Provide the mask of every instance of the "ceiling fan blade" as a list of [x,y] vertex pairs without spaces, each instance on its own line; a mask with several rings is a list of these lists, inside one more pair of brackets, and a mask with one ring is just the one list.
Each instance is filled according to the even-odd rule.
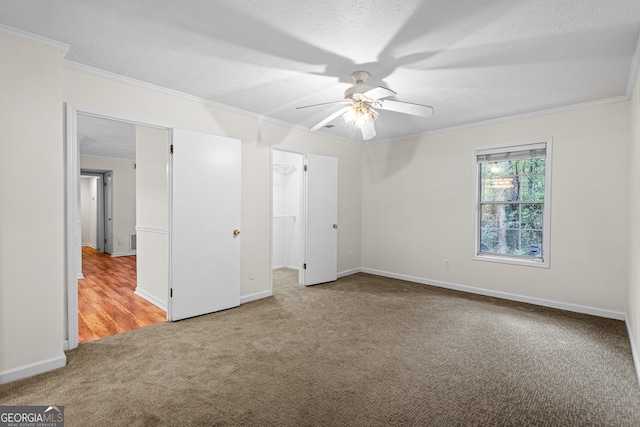
[[363,93],[362,95],[368,98],[375,100],[395,95],[398,93],[390,89],[384,87],[378,86]]
[[376,136],[376,132],[374,124],[374,122],[370,122],[360,127],[363,139],[363,140],[367,140],[371,139]]
[[424,117],[429,117],[433,112],[433,107],[425,105],[411,103],[391,100],[379,100],[380,105],[377,105],[378,108],[385,110],[393,111],[417,116]]
[[323,120],[309,130],[314,131],[324,126],[342,114],[343,114],[350,109],[351,109],[351,106],[347,107],[344,107],[337,111],[333,113]]
[[294,108],[296,109],[301,109],[319,106],[335,104],[350,104],[350,102],[348,101],[343,100],[341,101],[335,101],[317,104],[302,106]]

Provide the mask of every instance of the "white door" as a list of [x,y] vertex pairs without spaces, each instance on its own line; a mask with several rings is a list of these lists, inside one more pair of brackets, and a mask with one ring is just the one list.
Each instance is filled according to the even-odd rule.
[[170,282],[169,319],[174,321],[239,306],[240,302],[240,213],[241,145],[239,140],[173,128],[172,137],[171,176],[170,255]]
[[333,157],[308,154],[306,159],[305,176],[304,207],[304,228],[305,232],[304,245],[303,283],[305,286],[334,281],[337,279],[337,234],[338,230],[337,217],[338,159]]

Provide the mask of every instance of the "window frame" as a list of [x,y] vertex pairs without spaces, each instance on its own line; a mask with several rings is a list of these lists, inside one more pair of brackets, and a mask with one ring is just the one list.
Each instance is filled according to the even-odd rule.
[[[550,268],[551,212],[552,168],[552,149],[553,141],[551,137],[531,140],[486,146],[474,147],[472,155],[473,194],[472,213],[473,229],[472,246],[471,251],[473,260],[512,264],[533,267]],[[543,202],[542,231],[542,258],[531,258],[519,256],[480,253],[480,233],[481,211],[480,194],[481,196],[480,163],[477,156],[483,154],[525,150],[529,147],[538,146],[545,143],[545,172],[544,176],[545,184],[545,190]]]

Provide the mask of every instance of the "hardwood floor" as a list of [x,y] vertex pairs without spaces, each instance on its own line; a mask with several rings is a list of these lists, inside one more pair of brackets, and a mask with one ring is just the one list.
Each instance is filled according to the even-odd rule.
[[133,293],[136,287],[136,256],[112,257],[85,245],[82,249],[83,279],[78,280],[79,343],[86,342],[146,326],[166,321],[166,312]]

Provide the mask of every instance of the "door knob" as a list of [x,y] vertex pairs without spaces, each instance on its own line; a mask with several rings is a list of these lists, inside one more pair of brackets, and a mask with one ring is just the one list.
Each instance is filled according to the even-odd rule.
[[336,229],[338,228],[338,224],[333,224],[333,228]]
[[233,232],[234,236],[236,236],[240,234],[240,231],[237,229],[236,228]]

